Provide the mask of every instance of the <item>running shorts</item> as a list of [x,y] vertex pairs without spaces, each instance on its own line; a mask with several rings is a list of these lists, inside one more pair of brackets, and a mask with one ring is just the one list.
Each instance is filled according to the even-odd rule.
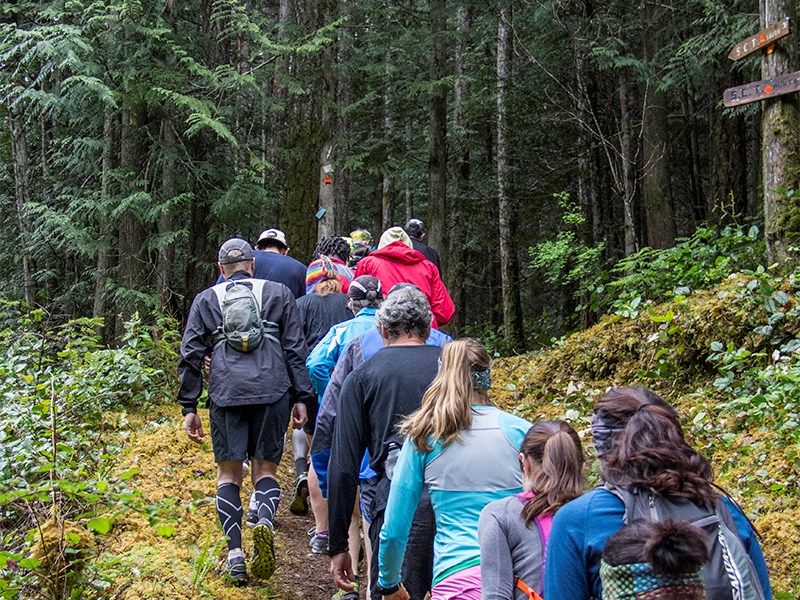
[[286,425],[290,417],[292,407],[288,393],[275,403],[226,407],[220,407],[210,401],[210,425],[213,451],[216,462],[227,461],[242,461],[246,459],[256,459],[279,463],[283,452]]

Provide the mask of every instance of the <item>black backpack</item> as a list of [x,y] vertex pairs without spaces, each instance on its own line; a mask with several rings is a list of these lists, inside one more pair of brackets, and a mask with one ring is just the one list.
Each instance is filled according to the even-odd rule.
[[764,594],[754,566],[740,537],[730,512],[720,496],[714,508],[707,502],[701,506],[686,498],[664,497],[647,490],[639,490],[605,484],[601,487],[621,499],[625,506],[624,524],[641,519],[658,522],[669,520],[686,521],[708,533],[709,557],[703,568],[703,575],[707,600],[764,600]]
[[[212,287],[220,305],[222,316],[222,324],[213,335],[216,346],[224,342],[237,351],[246,353],[255,350],[260,344],[264,336],[280,344],[275,335],[279,334],[278,324],[263,320],[261,314],[261,302],[264,280],[256,279],[242,279],[233,281],[226,281]],[[244,285],[244,281],[250,283],[252,287]]]

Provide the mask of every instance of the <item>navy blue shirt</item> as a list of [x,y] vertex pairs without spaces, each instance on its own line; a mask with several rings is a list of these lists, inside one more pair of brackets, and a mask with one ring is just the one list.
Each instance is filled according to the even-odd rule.
[[[254,250],[254,273],[253,278],[266,280],[284,284],[288,287],[296,299],[306,294],[305,278],[306,274],[306,266],[292,257],[268,251]],[[220,283],[224,280],[221,274],[215,283]]]

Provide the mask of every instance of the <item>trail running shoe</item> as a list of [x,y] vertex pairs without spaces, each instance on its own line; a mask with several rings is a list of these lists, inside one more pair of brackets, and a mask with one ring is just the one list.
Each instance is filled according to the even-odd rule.
[[274,548],[274,533],[271,525],[265,518],[258,522],[253,531],[254,548],[253,557],[251,562],[250,569],[254,576],[263,579],[267,579],[271,577],[276,568],[276,560]]
[[331,600],[359,600],[360,582],[360,578],[356,576],[356,580],[354,584],[354,590],[350,593],[340,589],[331,597]]
[[249,577],[246,569],[244,556],[240,555],[228,560],[222,574],[225,579],[235,586],[239,587],[247,584]]
[[314,533],[309,543],[311,548],[311,553],[316,554],[327,554],[328,542],[328,532],[321,532],[319,533]]
[[302,473],[295,480],[292,500],[289,506],[290,512],[296,515],[308,515],[308,499],[309,491],[307,477],[307,473]]

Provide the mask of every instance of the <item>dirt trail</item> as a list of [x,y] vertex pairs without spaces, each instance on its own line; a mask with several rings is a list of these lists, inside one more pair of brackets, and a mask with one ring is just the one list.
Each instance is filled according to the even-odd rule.
[[[145,514],[128,513],[117,520],[108,540],[110,554],[119,558],[119,574],[111,597],[122,599],[213,598],[223,600],[240,600],[260,598],[327,600],[335,590],[329,575],[329,560],[326,556],[310,554],[307,531],[313,524],[312,516],[293,516],[287,509],[294,477],[291,456],[284,456],[279,474],[279,481],[284,494],[276,519],[276,539],[277,571],[269,581],[252,580],[246,588],[235,588],[228,586],[216,572],[226,553],[221,543],[221,533],[214,506],[215,472],[206,411],[200,411],[207,442],[199,445],[188,442],[182,428],[182,420],[175,405],[163,405],[144,420],[131,416],[133,433],[128,448],[120,457],[120,471],[139,469],[140,473],[133,478],[133,487],[142,493],[147,502],[155,504],[167,502],[171,508],[157,511],[155,524]],[[251,530],[245,527],[243,545],[248,558],[252,545]],[[246,504],[253,487],[247,481],[241,495]],[[162,536],[172,528],[175,532],[168,537]]]

